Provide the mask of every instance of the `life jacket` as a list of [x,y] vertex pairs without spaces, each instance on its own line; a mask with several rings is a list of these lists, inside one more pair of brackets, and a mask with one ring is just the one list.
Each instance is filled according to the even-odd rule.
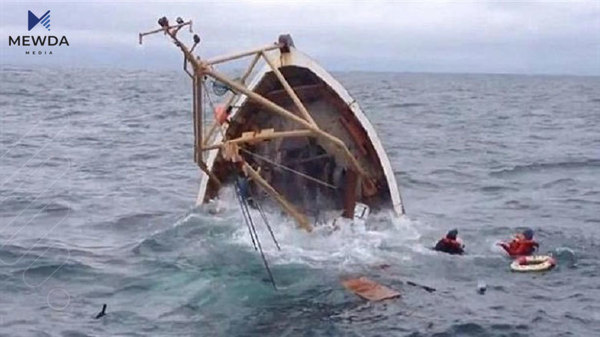
[[462,245],[459,241],[451,239],[444,237],[437,243],[434,249],[440,251],[441,251],[452,254],[461,254],[464,252],[462,246]]
[[532,240],[520,239],[515,239],[508,244],[502,243],[501,245],[507,252],[511,257],[518,256],[527,256],[532,254],[539,245],[536,241]]

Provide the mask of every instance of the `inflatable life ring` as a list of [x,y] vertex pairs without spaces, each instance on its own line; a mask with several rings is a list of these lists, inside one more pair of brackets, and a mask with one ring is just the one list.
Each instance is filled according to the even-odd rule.
[[510,266],[512,271],[521,272],[529,272],[546,271],[551,269],[556,266],[556,261],[553,257],[549,256],[544,256],[540,255],[538,256],[523,256],[516,259],[512,262]]

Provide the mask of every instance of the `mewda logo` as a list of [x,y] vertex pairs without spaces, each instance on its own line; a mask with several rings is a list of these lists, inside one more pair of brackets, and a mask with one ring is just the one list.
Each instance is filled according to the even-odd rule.
[[49,10],[40,17],[38,18],[34,13],[29,10],[28,13],[28,30],[31,31],[39,22],[43,26],[49,31],[50,31],[50,10]]
[[[60,37],[52,35],[44,36],[25,35],[17,36],[10,35],[9,38],[9,46],[28,47],[25,51],[25,55],[53,55],[53,50],[47,47],[55,47],[70,46],[66,36],[63,35]],[[50,31],[50,10],[47,10],[44,14],[39,17],[34,14],[30,9],[28,12],[28,31],[30,31],[34,28],[39,25]]]

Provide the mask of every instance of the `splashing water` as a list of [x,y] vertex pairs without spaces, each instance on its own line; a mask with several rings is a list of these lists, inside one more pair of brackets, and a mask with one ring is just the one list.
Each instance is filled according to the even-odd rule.
[[[349,223],[340,226],[335,230],[329,225],[318,225],[313,232],[308,233],[298,228],[293,220],[274,208],[267,208],[268,221],[272,224],[275,236],[281,247],[279,252],[271,239],[257,209],[250,209],[258,233],[265,252],[272,263],[286,264],[299,263],[315,268],[335,266],[341,270],[345,270],[354,265],[375,265],[385,262],[386,255],[381,252],[386,250],[391,251],[396,247],[415,245],[420,237],[415,225],[407,216],[397,217],[390,211],[383,211],[376,213],[372,213],[365,224],[356,225]],[[220,199],[209,204],[205,209],[211,209],[210,214],[218,210],[217,216],[228,221],[243,224],[243,220],[235,199],[233,188],[229,186],[222,189]],[[231,242],[247,248],[253,248],[247,229],[240,225],[234,232],[231,238]]]

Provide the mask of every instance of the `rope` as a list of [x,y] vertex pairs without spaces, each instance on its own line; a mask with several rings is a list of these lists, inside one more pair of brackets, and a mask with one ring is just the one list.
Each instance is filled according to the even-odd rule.
[[267,228],[268,229],[273,240],[279,251],[280,250],[281,250],[280,246],[274,234],[265,214],[261,204],[260,203],[257,198],[253,198],[253,199],[256,204],[258,210]]
[[206,85],[206,81],[204,80],[203,79],[202,83],[207,99],[208,100],[211,107],[214,110],[215,105],[214,104],[211,97],[210,96],[208,89]]
[[[241,194],[241,188],[238,181],[236,179],[236,193],[238,197],[241,202],[242,212],[247,212],[249,222],[247,224],[251,230],[250,236],[254,235],[256,244],[261,255],[262,260],[271,282],[275,290],[278,290],[273,276],[265,256],[255,227],[251,216],[249,211],[247,202]],[[254,244],[254,239],[252,239],[252,240]]]
[[333,189],[337,189],[336,186],[315,178],[293,169],[283,165],[275,162],[265,157],[252,152],[240,147],[240,150],[252,156],[262,160],[275,166],[285,170],[289,171],[298,175],[304,178]]
[[244,220],[245,223],[248,229],[251,240],[255,250],[257,250],[257,247],[256,242],[254,238],[253,232],[250,226],[250,223],[248,219],[249,213],[247,217],[247,214],[246,214],[243,202],[237,181],[236,182],[235,190],[236,194],[236,197],[240,206]]

